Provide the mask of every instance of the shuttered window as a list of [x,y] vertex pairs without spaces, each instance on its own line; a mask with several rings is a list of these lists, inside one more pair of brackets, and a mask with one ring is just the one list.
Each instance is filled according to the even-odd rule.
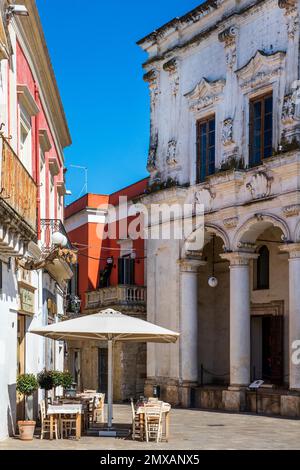
[[118,259],[118,284],[121,285],[134,285],[135,283],[135,260],[130,257],[123,257]]
[[249,138],[250,148],[250,153],[249,160],[250,166],[255,166],[260,164],[264,158],[272,156],[273,138],[273,97],[271,93],[262,97],[255,99],[250,102],[250,134]]
[[197,182],[199,183],[205,180],[206,177],[215,173],[215,165],[216,133],[215,116],[212,116],[204,120],[197,121]]

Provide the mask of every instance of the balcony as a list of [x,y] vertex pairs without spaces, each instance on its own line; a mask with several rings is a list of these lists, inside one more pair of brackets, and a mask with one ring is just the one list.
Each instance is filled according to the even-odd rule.
[[41,249],[42,255],[46,263],[47,270],[60,285],[71,279],[73,275],[73,272],[70,265],[76,262],[76,255],[74,250],[63,225],[62,221],[58,219],[41,219]]
[[66,243],[64,247],[67,249],[72,250],[73,248],[71,243],[68,237],[68,235],[62,222],[60,219],[41,219],[41,232],[42,248],[41,246],[43,252],[50,252],[54,247],[53,239],[53,235],[58,233],[65,237],[65,241]]
[[106,308],[110,308],[121,309],[122,312],[128,311],[129,312],[146,312],[146,287],[134,286],[123,286],[119,285],[117,286],[104,288],[94,291],[86,293],[86,297],[85,310],[94,310]]
[[26,250],[29,241],[36,241],[37,211],[36,212],[37,187],[33,179],[6,140],[2,137],[2,156],[1,175],[0,198],[0,251],[10,256],[22,256]]

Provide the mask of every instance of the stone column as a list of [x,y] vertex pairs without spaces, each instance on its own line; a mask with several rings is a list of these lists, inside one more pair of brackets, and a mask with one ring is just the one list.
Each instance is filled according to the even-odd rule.
[[239,410],[243,409],[244,394],[240,393],[250,382],[250,345],[251,341],[250,336],[250,283],[249,264],[250,260],[259,257],[253,253],[239,252],[233,253],[221,255],[222,258],[230,261],[230,386],[229,391],[224,392],[223,397],[226,409],[235,410]]
[[180,307],[181,311],[180,320],[180,375],[182,387],[181,394],[182,396],[181,401],[184,406],[190,406],[190,387],[198,385],[198,275],[200,266],[206,265],[206,262],[196,259],[185,259],[180,261],[181,276],[180,277],[180,292],[181,298]]
[[295,359],[297,354],[294,354],[297,349],[299,350],[300,332],[300,243],[294,243],[281,247],[281,251],[285,251],[289,253],[289,344],[290,366],[290,389],[300,391],[300,366]]

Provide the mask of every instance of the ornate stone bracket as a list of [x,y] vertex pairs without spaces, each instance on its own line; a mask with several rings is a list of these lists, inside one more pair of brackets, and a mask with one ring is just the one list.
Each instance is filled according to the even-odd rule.
[[223,43],[224,43],[225,49],[226,59],[226,63],[229,68],[232,69],[236,63],[237,59],[236,44],[238,29],[236,26],[232,26],[222,31],[219,35],[219,41]]
[[273,177],[269,177],[265,172],[258,172],[252,176],[251,180],[247,183],[246,187],[250,192],[253,199],[259,199],[264,198],[270,196],[272,187]]
[[228,230],[232,229],[237,227],[239,219],[238,217],[232,217],[230,218],[224,219],[223,222],[224,227]]
[[174,166],[178,163],[176,158],[177,148],[177,142],[174,138],[173,140],[169,141],[168,145],[167,156],[167,164],[170,166]]
[[233,138],[233,119],[232,118],[228,118],[223,121],[222,135],[222,143],[225,147],[234,143]]
[[214,200],[216,196],[217,195],[212,192],[210,185],[205,185],[195,193],[195,204],[202,204],[204,207],[204,211],[208,211],[212,209],[213,200]]
[[157,102],[158,97],[160,92],[159,75],[159,74],[158,70],[154,69],[146,73],[143,78],[145,82],[146,82],[150,85],[149,86],[151,101],[152,106],[154,106]]
[[169,74],[170,82],[171,82],[172,94],[176,96],[178,94],[180,81],[178,70],[178,67],[179,63],[177,58],[173,58],[167,62],[163,65],[163,69]]
[[282,209],[283,213],[286,218],[297,216],[299,216],[300,212],[300,204],[295,204],[293,205],[287,206]]
[[284,98],[282,113],[282,123],[286,125],[293,124],[295,120],[296,108],[296,98],[295,93],[291,93],[293,94],[286,95]]
[[156,132],[151,137],[150,145],[149,149],[147,165],[147,169],[150,173],[156,170],[157,168],[157,164],[156,166],[157,161],[157,157],[158,139],[158,133]]

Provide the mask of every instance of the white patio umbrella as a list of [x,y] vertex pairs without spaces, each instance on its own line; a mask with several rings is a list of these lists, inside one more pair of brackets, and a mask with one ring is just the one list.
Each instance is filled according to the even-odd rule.
[[113,385],[113,347],[115,342],[143,342],[166,343],[175,343],[179,337],[179,333],[174,332],[143,320],[134,317],[130,317],[111,309],[107,309],[96,314],[84,316],[35,329],[35,328],[30,329],[30,333],[32,333],[56,340],[73,340],[77,339],[86,340],[99,340],[108,342],[108,428],[112,429]]

